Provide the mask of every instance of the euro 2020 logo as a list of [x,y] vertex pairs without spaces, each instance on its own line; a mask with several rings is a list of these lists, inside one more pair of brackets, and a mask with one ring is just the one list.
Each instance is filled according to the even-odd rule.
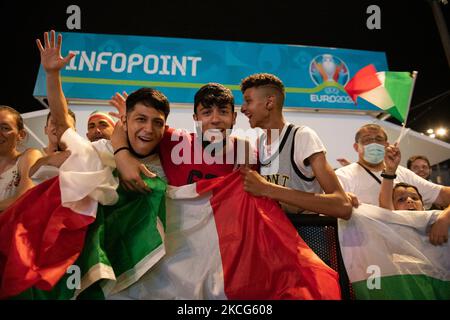
[[323,54],[317,56],[311,61],[309,70],[311,78],[316,85],[319,85],[325,82],[335,82],[345,86],[349,79],[349,73],[348,68],[344,62],[339,58],[330,54]]

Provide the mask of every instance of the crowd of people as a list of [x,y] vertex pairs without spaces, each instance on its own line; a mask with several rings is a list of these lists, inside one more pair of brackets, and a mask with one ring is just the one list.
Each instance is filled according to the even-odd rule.
[[[109,103],[118,110],[112,115],[96,111],[89,116],[86,138],[93,144],[104,144],[109,152],[108,161],[114,160],[122,186],[128,190],[143,193],[151,192],[141,175],[149,177],[159,176],[173,186],[181,186],[225,175],[240,169],[244,190],[255,196],[274,199],[288,213],[313,212],[347,220],[351,218],[353,207],[366,203],[393,210],[427,210],[433,205],[444,209],[430,231],[430,242],[438,246],[447,242],[450,223],[450,187],[435,184],[429,180],[431,172],[429,161],[423,155],[408,159],[408,169],[400,166],[401,155],[397,145],[391,145],[383,128],[376,124],[366,124],[356,132],[353,146],[359,160],[334,171],[327,161],[325,147],[313,128],[287,122],[283,114],[285,91],[282,81],[274,74],[260,73],[246,77],[240,84],[244,102],[240,110],[248,119],[251,128],[261,128],[265,132],[259,137],[256,151],[247,141],[229,135],[238,116],[231,90],[218,83],[208,83],[199,89],[194,98],[193,120],[201,124],[199,132],[191,133],[166,126],[171,107],[163,92],[150,88],[142,88],[129,94],[116,94]],[[47,76],[47,93],[50,110],[44,130],[48,138],[48,145],[40,150],[30,149],[18,152],[26,134],[20,114],[11,107],[0,106],[0,210],[4,210],[35,185],[58,174],[58,169],[71,154],[71,150],[62,141],[62,137],[75,132],[76,116],[69,108],[62,89],[60,71],[75,55],[61,56],[62,35],[44,34],[44,43],[37,41],[43,67]]]

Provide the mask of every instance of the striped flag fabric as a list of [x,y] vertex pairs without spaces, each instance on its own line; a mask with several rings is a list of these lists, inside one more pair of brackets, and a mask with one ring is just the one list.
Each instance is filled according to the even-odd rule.
[[0,215],[0,299],[16,295],[33,286],[40,289],[49,290],[56,284],[63,275],[68,267],[77,259],[83,246],[84,240],[88,225],[94,221],[95,217],[78,213],[61,205],[61,199],[59,179],[56,177],[41,184],[25,193],[15,204]]
[[164,241],[165,215],[165,196],[166,184],[161,178],[143,178],[147,184],[153,191],[146,195],[128,191],[118,188],[119,200],[116,204],[108,206],[99,205],[95,220],[89,227],[86,234],[84,246],[78,258],[69,268],[75,267],[80,271],[79,288],[73,284],[73,273],[64,271],[64,276],[55,284],[51,290],[41,290],[36,287],[31,288],[14,297],[16,299],[38,300],[59,299],[103,299],[126,288],[135,282],[165,255]]
[[431,224],[435,221],[440,211],[391,211],[367,204],[363,204],[353,211],[352,217],[347,221],[339,219],[339,238],[342,255],[346,269],[354,290],[356,299],[403,299],[407,300],[418,299],[450,299],[450,245],[447,243],[441,246],[435,246],[430,243],[427,233]]
[[29,190],[0,215],[0,298],[6,298],[16,295],[31,287],[46,290],[52,289],[64,274],[69,266],[78,258],[83,247],[88,226],[94,222],[99,202],[105,204],[113,204],[118,200],[116,190],[118,183],[113,176],[111,168],[103,164],[97,149],[90,143],[83,139],[71,129],[67,129],[60,140],[65,143],[71,151],[69,158],[61,165],[59,177],[53,178]]
[[169,187],[166,200],[167,216],[165,239],[166,255],[138,281],[123,291],[108,297],[112,299],[341,299],[337,273],[327,266],[304,242],[277,203],[266,198],[253,197],[244,191],[239,170],[226,176],[179,187]]
[[113,206],[104,206],[100,205],[95,223],[91,225],[86,238],[86,244],[79,259],[75,262],[82,270],[81,287],[75,292],[74,298],[87,289],[84,293],[84,298],[103,298],[120,291],[134,283],[165,255],[164,236],[166,214],[165,201],[166,182],[159,178],[143,178],[152,192],[145,195],[133,192],[128,192],[119,187],[119,201]]
[[414,82],[409,72],[390,72],[392,71],[378,72],[372,64],[371,64],[358,71],[345,87],[346,91],[356,104],[357,98],[360,97],[381,109],[387,112],[400,121],[405,122],[409,110],[409,106],[413,88]]

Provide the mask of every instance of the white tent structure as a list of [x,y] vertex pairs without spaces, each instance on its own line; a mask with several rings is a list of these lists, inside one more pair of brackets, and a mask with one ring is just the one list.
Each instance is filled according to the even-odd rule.
[[[286,109],[285,114],[287,121],[299,125],[306,125],[315,130],[324,143],[327,149],[327,158],[333,168],[341,167],[336,158],[346,158],[351,161],[357,160],[357,155],[353,148],[354,136],[358,128],[367,123],[376,123],[384,127],[388,134],[389,142],[394,142],[398,137],[401,130],[400,126],[385,121],[379,120],[369,114],[350,114],[315,112],[294,109]],[[445,161],[450,158],[450,144],[429,137],[409,129],[400,144],[402,155],[402,165],[406,166],[406,161],[410,156],[420,154],[428,157],[432,165]],[[23,114],[25,124],[31,131],[25,147],[31,147],[42,148],[41,142],[46,144],[47,140],[43,130],[48,110],[41,110]],[[184,128],[190,131],[194,131],[194,124],[192,116],[194,106],[188,105],[172,104],[168,122],[170,126],[177,128]],[[86,133],[88,116],[93,110],[114,111],[112,107],[99,104],[71,104],[70,108],[74,111],[77,117],[77,130],[83,137]],[[241,108],[237,107],[238,117],[234,129],[248,130],[249,126],[247,118],[239,112]],[[235,134],[242,136],[242,132]]]

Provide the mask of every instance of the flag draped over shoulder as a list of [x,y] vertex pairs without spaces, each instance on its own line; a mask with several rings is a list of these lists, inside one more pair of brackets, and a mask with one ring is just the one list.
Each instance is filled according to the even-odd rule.
[[16,295],[33,286],[40,289],[48,290],[52,288],[64,274],[66,270],[78,257],[83,246],[86,232],[88,227],[95,219],[98,203],[111,204],[117,201],[117,183],[112,174],[111,168],[104,166],[97,152],[91,144],[80,137],[71,129],[67,129],[61,139],[68,147],[72,153],[60,168],[60,176],[49,180],[29,190],[0,215],[0,297],[4,298]]
[[169,187],[166,203],[167,211],[167,225],[165,237],[166,255],[148,272],[138,281],[125,290],[110,297],[114,299],[341,299],[337,273],[320,260],[301,238],[284,213],[274,201],[264,198],[253,197],[244,191],[240,175],[238,171],[225,176],[180,187]]
[[428,228],[435,220],[440,211],[392,211],[369,205],[364,204],[354,210],[351,219],[347,221],[339,220],[339,240],[346,269],[357,299],[450,299],[450,245],[447,243],[441,246],[435,246],[430,243],[427,233]]
[[409,109],[409,105],[412,94],[413,86],[413,79],[409,72],[392,72],[388,71],[382,72],[378,72],[373,65],[368,65],[357,72],[345,87],[345,90],[356,103],[358,97],[362,98],[379,108],[386,111],[401,122],[405,122]]

